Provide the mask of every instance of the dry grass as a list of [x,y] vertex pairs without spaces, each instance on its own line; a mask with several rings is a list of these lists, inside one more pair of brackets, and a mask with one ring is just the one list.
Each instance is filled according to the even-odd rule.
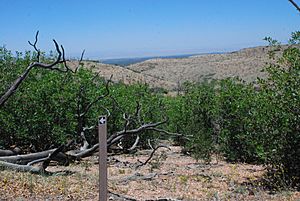
[[216,54],[193,56],[189,58],[173,59],[153,59],[149,60],[129,66],[129,68],[135,71],[161,79],[170,81],[174,83],[188,81],[203,81],[206,79],[220,79],[238,76],[246,81],[254,81],[258,77],[265,77],[266,75],[261,70],[265,67],[267,62],[271,62],[268,55],[270,48],[264,47],[257,47],[255,48],[250,48],[231,53],[220,54]]
[[[202,82],[206,80],[219,79],[238,76],[247,82],[255,81],[258,77],[262,78],[266,77],[266,73],[262,72],[267,63],[273,63],[277,60],[270,59],[268,52],[272,49],[269,47],[257,47],[253,48],[249,48],[230,53],[201,55],[184,58],[174,58],[170,59],[166,58],[151,59],[146,61],[130,65],[126,68],[114,65],[104,64],[91,61],[83,61],[85,67],[92,69],[96,72],[100,72],[99,75],[108,79],[113,74],[113,81],[118,82],[122,82],[126,84],[137,83],[147,83],[153,88],[163,88],[172,91],[176,89],[178,85],[186,81]],[[275,53],[278,58],[283,51],[279,51]],[[78,65],[73,61],[69,63],[72,65]],[[283,49],[288,46],[282,46]]]
[[[176,84],[167,80],[160,79],[155,77],[143,74],[133,71],[133,70],[118,66],[106,64],[98,63],[90,61],[83,61],[84,67],[94,70],[93,71],[100,74],[98,75],[102,77],[109,79],[113,74],[112,81],[117,82],[122,82],[126,84],[143,83],[141,84],[147,83],[151,87],[155,88],[156,87],[168,89],[172,89],[175,88]],[[73,61],[68,64],[72,67],[73,66],[77,66],[78,62]]]
[[[257,185],[246,185],[248,182],[253,184],[260,179],[265,172],[263,166],[244,164],[230,164],[223,161],[207,165],[201,163],[196,161],[190,157],[181,155],[179,147],[171,147],[171,151],[161,150],[155,156],[151,163],[136,170],[130,165],[137,163],[137,159],[143,161],[148,157],[149,150],[135,155],[123,155],[116,157],[120,162],[111,162],[109,165],[109,190],[113,192],[135,198],[141,200],[163,198],[170,198],[182,200],[300,200],[300,192],[279,192],[275,194],[271,194],[261,186]],[[98,165],[94,163],[97,161],[97,157],[92,157],[78,164],[67,167],[50,167],[51,172],[56,172],[56,175],[50,176],[46,176],[34,175],[26,173],[17,173],[9,171],[4,171],[0,172],[0,196],[1,200],[98,200]],[[127,176],[138,175],[142,176],[149,175],[154,176],[151,180],[129,180]],[[59,173],[62,170],[67,170],[73,174]]]

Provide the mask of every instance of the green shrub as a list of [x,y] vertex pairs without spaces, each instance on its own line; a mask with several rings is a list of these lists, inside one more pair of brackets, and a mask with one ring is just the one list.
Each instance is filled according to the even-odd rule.
[[[110,95],[115,101],[108,97],[102,99],[92,106],[90,110],[81,118],[80,115],[88,105],[106,92],[105,86],[105,82],[102,78],[94,76],[93,72],[81,67],[77,73],[68,72],[64,73],[42,69],[32,69],[25,81],[21,84],[17,91],[6,103],[0,110],[0,130],[1,146],[6,147],[13,145],[17,145],[21,147],[32,147],[33,150],[43,150],[65,142],[69,138],[76,139],[80,139],[80,133],[83,127],[89,127],[97,124],[97,119],[100,114],[106,114],[105,108],[109,109],[111,113],[109,121],[109,134],[125,129],[123,115],[125,112],[133,117],[136,112],[136,106],[138,101],[141,105],[140,118],[131,119],[131,123],[127,129],[132,129],[137,127],[144,123],[162,121],[163,107],[161,100],[160,95],[151,93],[148,86],[139,84],[128,86],[121,83],[109,85]],[[23,54],[19,53],[15,56],[4,47],[0,49],[0,82],[4,84],[0,86],[0,94],[3,94],[11,84],[24,70],[33,60],[34,55],[29,52]],[[97,142],[97,131],[96,128],[86,132],[86,136],[89,142],[93,144]],[[141,136],[143,144],[146,139],[159,137],[158,133],[148,132]],[[129,140],[128,145],[134,140],[129,137],[123,141]],[[44,61],[52,59],[44,57]]]
[[174,132],[180,133],[184,135],[183,137],[178,137],[175,139],[177,143],[184,146],[186,150],[192,153],[192,155],[198,159],[203,159],[208,162],[211,160],[211,156],[215,151],[217,139],[217,134],[215,131],[215,92],[214,88],[215,86],[214,82],[210,83],[196,84],[186,83],[183,88],[184,90],[184,94],[174,98],[168,98],[167,102],[168,108],[168,114],[170,121],[168,129]]
[[258,138],[257,132],[255,132],[256,127],[256,123],[254,119],[254,115],[260,107],[257,103],[257,95],[252,84],[246,84],[237,79],[227,79],[221,81],[220,84],[217,95],[218,113],[220,125],[220,144],[221,150],[227,160],[231,161],[252,162],[261,162],[264,160],[265,156],[264,150],[261,142]]
[[268,110],[265,117],[258,119],[261,127],[260,129],[265,135],[266,142],[265,146],[268,151],[268,164],[272,166],[272,171],[276,170],[276,177],[280,177],[281,181],[286,185],[299,186],[300,180],[300,117],[300,76],[300,50],[296,47],[292,46],[285,50],[277,65],[270,65],[267,69],[269,76],[267,80],[261,80],[262,95],[266,101],[264,110]]

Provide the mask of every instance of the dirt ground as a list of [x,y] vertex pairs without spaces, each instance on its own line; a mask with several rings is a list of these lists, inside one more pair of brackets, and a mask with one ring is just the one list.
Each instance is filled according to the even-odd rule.
[[[195,160],[188,156],[182,155],[180,147],[171,146],[170,150],[162,148],[157,152],[149,163],[144,166],[136,167],[149,157],[151,150],[142,151],[138,152],[133,155],[122,155],[110,157],[109,162],[109,179],[108,183],[109,195],[109,200],[124,200],[125,197],[137,200],[249,200],[300,200],[300,192],[296,191],[283,191],[274,193],[267,190],[258,182],[265,172],[263,166],[244,164],[232,164],[221,161],[214,161],[208,165]],[[67,167],[51,166],[48,170],[54,173],[50,176],[33,175],[28,173],[18,173],[11,171],[4,171],[0,172],[0,200],[49,200],[98,200],[98,170],[97,157],[93,156],[79,163]]]

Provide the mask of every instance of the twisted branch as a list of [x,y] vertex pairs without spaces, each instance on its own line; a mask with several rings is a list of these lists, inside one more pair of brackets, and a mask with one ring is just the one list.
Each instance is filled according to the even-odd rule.
[[292,0],[288,0],[298,11],[299,13],[300,11],[300,7]]

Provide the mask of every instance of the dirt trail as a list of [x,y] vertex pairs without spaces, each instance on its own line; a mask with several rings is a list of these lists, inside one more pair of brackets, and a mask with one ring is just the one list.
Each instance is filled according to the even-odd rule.
[[[300,192],[280,192],[271,194],[256,182],[265,172],[263,166],[244,164],[232,164],[221,161],[218,162],[214,161],[209,165],[198,162],[192,158],[181,154],[181,148],[172,146],[171,150],[161,149],[155,155],[150,163],[137,169],[133,168],[140,161],[145,161],[148,157],[151,150],[142,151],[132,155],[121,155],[110,158],[109,167],[109,191],[138,200],[156,200],[160,198],[167,198],[170,200],[279,200],[300,200]],[[42,176],[25,173],[17,173],[9,171],[0,171],[0,200],[98,200],[98,172],[97,157],[93,156],[83,161],[79,164],[75,164],[68,167],[50,167],[51,172],[56,172],[56,176]],[[116,197],[110,194],[111,200],[116,200]]]

